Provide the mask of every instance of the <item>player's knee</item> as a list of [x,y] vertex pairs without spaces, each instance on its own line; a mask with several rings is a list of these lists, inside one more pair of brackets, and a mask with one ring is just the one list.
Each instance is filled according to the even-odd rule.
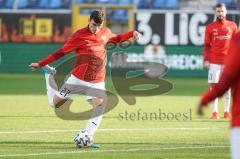
[[93,107],[100,106],[103,104],[104,100],[101,98],[93,98],[93,100],[92,98],[90,102]]
[[55,108],[58,108],[64,104],[67,100],[65,99],[63,99],[55,95],[53,99],[53,103]]

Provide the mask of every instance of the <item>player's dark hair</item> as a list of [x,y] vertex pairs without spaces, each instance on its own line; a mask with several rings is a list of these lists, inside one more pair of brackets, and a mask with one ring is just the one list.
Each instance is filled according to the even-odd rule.
[[226,8],[225,4],[223,3],[217,3],[215,7],[216,8],[214,9],[219,8],[225,7]]
[[94,10],[91,14],[90,16],[90,20],[94,20],[95,23],[102,24],[104,20],[104,13],[103,12],[98,10]]

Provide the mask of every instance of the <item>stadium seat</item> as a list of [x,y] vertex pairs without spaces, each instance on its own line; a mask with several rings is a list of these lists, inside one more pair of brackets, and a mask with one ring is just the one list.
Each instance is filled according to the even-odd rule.
[[154,0],[153,7],[157,9],[164,8],[165,8],[165,6],[166,0]]
[[236,10],[237,8],[237,4],[235,3],[231,3],[227,5],[226,4],[227,9],[232,10]]
[[153,8],[153,0],[139,0],[138,7],[139,8],[146,9]]
[[119,2],[117,3],[124,5],[132,4],[133,3],[132,0],[119,0]]
[[128,14],[127,10],[123,9],[118,9],[114,11],[114,14],[113,19],[116,20],[122,20],[123,21],[128,19]]
[[114,9],[107,9],[107,14],[106,12],[107,19],[111,20],[114,19]]
[[0,0],[0,8],[5,8],[5,1],[4,0]]
[[75,3],[80,4],[84,4],[85,3],[84,0],[75,0]]
[[235,0],[230,0],[225,2],[227,9],[231,10],[235,10],[239,9],[240,5],[240,1],[239,0],[233,1]]
[[47,8],[49,4],[48,5],[49,1],[50,0],[40,0],[38,4],[38,7],[41,8]]
[[175,9],[179,8],[179,0],[166,0],[165,8],[170,9]]
[[95,4],[96,2],[96,0],[85,0],[84,3],[91,4]]
[[49,7],[47,8],[61,8],[61,0],[50,0]]
[[218,0],[218,3],[224,3],[226,5],[227,9],[234,10],[236,10],[239,5],[239,0],[235,1],[231,0]]
[[97,0],[91,3],[102,4],[116,4],[119,2],[116,0]]
[[230,0],[218,0],[218,3],[223,3],[227,5],[228,4],[232,1]]
[[109,4],[110,0],[96,0],[96,4]]
[[6,0],[5,7],[8,8],[13,8],[14,0]]
[[19,0],[17,6],[17,8],[22,9],[29,7],[28,6],[28,0]]
[[91,13],[91,9],[81,9],[80,12],[80,14],[86,15],[90,15]]
[[38,0],[28,0],[28,3],[27,8],[38,8]]
[[109,0],[110,2],[108,3],[113,4],[118,4],[118,0]]
[[62,0],[61,7],[61,8],[68,9],[70,8],[71,4],[71,0]]

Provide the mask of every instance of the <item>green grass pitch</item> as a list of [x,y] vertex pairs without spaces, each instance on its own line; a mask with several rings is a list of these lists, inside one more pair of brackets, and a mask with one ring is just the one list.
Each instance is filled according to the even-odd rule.
[[[197,117],[195,113],[195,108],[201,93],[207,88],[206,79],[192,79],[168,78],[174,85],[174,89],[167,94],[150,97],[137,97],[136,105],[132,106],[128,105],[119,97],[119,103],[115,109],[105,115],[101,125],[94,137],[94,142],[102,147],[99,149],[77,149],[73,143],[73,138],[77,131],[85,128],[86,121],[79,120],[73,121],[63,120],[57,117],[54,111],[48,106],[47,97],[45,94],[43,75],[34,74],[34,75],[18,75],[1,74],[0,77],[0,147],[0,158],[25,158],[29,159],[42,158],[54,158],[58,159],[75,158],[87,159],[92,158],[111,158],[117,159],[121,158],[142,159],[200,159],[204,158],[213,159],[225,159],[229,158],[229,124],[228,120],[222,119],[215,121],[209,119],[210,115],[210,108],[206,109],[206,115],[202,118]],[[185,114],[185,118],[166,120],[168,119],[144,118],[137,119],[129,116],[125,119],[126,111],[129,115],[136,114],[139,110],[143,113],[149,114],[155,112],[159,112],[160,108],[162,113]],[[85,101],[85,97],[74,97],[74,101],[70,109],[74,112],[79,112],[90,108],[89,104]],[[222,116],[222,103],[219,108]]]

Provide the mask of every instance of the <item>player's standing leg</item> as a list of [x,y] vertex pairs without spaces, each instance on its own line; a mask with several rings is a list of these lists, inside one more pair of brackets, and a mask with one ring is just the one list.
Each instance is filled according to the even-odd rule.
[[[211,119],[219,119],[220,117],[219,118],[218,107],[218,98],[215,98],[215,99],[212,104],[213,104],[212,107],[212,114]],[[214,85],[213,83],[212,85]]]
[[89,135],[93,136],[96,131],[98,128],[102,120],[104,111],[105,111],[105,106],[103,104],[103,99],[99,98],[92,98],[90,102],[93,107],[93,110],[91,118],[89,119],[87,123],[86,130],[89,134]]
[[[211,84],[211,88],[212,87],[217,83],[219,82],[219,79],[222,66],[220,65],[214,64],[210,64],[209,68],[208,77],[208,83]],[[217,98],[213,101],[212,114],[211,119],[219,119],[220,117],[219,118],[218,107],[218,98]]]
[[[105,107],[103,99],[99,98],[94,98],[90,100],[89,101],[93,107],[92,115],[90,119],[88,120],[85,131],[81,131],[75,136],[74,141],[78,148],[79,147],[90,147],[99,148],[99,146],[94,144],[93,143],[93,136],[96,131],[98,128],[102,120],[104,111],[105,111]],[[88,144],[85,144],[84,146],[84,142],[87,143],[87,141],[84,141],[84,139],[80,137],[84,135],[86,137],[87,135]]]
[[[78,139],[81,135],[83,132],[87,134],[87,136],[93,140],[93,136],[99,127],[103,117],[104,111],[105,113],[106,101],[105,86],[104,82],[100,82],[100,83],[91,84],[89,85],[90,89],[86,92],[88,101],[92,106],[93,108],[91,117],[88,121],[86,125],[85,131],[80,131],[76,136],[74,140],[77,144],[78,146]],[[91,144],[86,147],[100,147],[97,145],[93,144],[93,141]]]
[[220,117],[219,118],[218,107],[218,98],[217,98],[213,101],[213,105],[211,106],[213,106],[211,119],[219,119]]
[[229,89],[223,96],[224,111],[224,118],[228,118],[231,119],[231,114],[229,110],[230,110],[230,105],[231,101],[230,103],[231,99],[231,90]]
[[93,136],[94,134],[98,128],[102,120],[105,109],[106,103],[107,97],[106,99],[105,88],[105,84],[104,82],[100,82],[91,85],[91,89],[87,91],[87,98],[88,102],[92,105],[93,109],[91,118],[88,121],[86,126],[86,130],[89,134],[89,135]]

